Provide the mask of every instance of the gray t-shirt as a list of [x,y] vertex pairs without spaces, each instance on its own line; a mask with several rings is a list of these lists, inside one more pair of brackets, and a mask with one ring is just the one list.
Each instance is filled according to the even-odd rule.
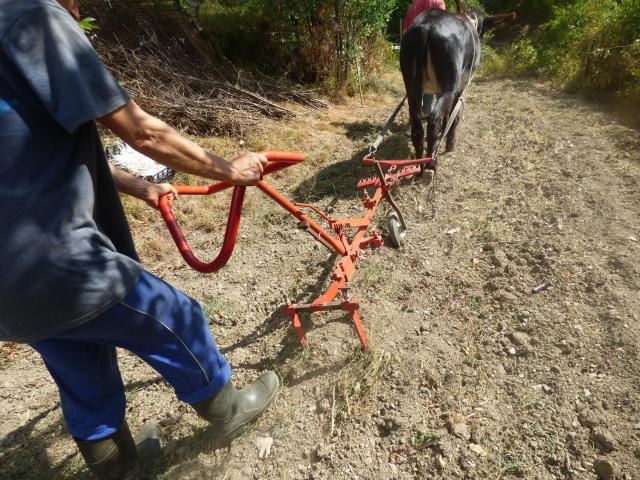
[[107,163],[94,120],[123,106],[130,98],[100,61],[90,43],[71,16],[54,0],[0,0],[0,340],[31,343],[91,320],[124,298],[136,282],[142,268],[138,262],[126,219]]

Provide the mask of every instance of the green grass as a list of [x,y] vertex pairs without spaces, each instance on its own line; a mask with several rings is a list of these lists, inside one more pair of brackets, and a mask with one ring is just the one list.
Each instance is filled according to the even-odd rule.
[[412,446],[417,449],[420,450],[427,448],[433,447],[437,445],[440,437],[437,433],[429,430],[423,425],[418,425],[412,430],[409,441]]

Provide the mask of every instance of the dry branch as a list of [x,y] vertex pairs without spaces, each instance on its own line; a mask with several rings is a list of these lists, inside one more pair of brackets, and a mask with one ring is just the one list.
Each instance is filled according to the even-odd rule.
[[136,49],[127,48],[117,41],[107,42],[97,38],[94,42],[105,62],[134,98],[143,108],[191,134],[202,135],[227,133],[239,134],[259,124],[264,117],[275,119],[295,117],[300,113],[274,102],[280,101],[315,109],[326,107],[325,103],[315,97],[314,91],[260,74],[255,77],[251,75],[238,76],[238,85],[226,81],[222,72],[209,66],[200,69],[185,59],[177,59],[161,48],[144,45]]

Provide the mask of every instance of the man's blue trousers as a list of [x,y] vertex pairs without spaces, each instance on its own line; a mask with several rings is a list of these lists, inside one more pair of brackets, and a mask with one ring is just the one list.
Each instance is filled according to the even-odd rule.
[[212,397],[230,380],[231,370],[226,358],[219,352],[209,329],[208,322],[199,304],[167,283],[147,272],[142,272],[138,282],[123,300],[97,318],[56,336],[31,344],[40,354],[59,388],[63,412],[69,433],[78,440],[96,440],[108,436],[123,425],[125,414],[125,392],[117,361],[116,347],[128,350],[148,363],[174,388],[178,399],[188,403],[195,403]]

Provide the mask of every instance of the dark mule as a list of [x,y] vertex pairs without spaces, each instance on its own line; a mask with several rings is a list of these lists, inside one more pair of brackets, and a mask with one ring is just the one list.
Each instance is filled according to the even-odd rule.
[[[454,14],[438,9],[431,9],[419,14],[402,38],[400,56],[400,64],[408,99],[411,127],[411,135],[417,158],[423,158],[424,142],[424,129],[422,123],[422,106],[424,93],[437,96],[437,100],[432,112],[426,112],[428,124],[427,129],[427,156],[431,156],[457,102],[480,64],[480,39],[485,31],[507,19],[515,17],[515,14],[504,14],[488,16],[481,10],[467,10],[462,1],[457,0],[458,13]],[[460,115],[458,115],[451,127],[446,140],[446,151],[452,150],[455,144],[456,130]]]

